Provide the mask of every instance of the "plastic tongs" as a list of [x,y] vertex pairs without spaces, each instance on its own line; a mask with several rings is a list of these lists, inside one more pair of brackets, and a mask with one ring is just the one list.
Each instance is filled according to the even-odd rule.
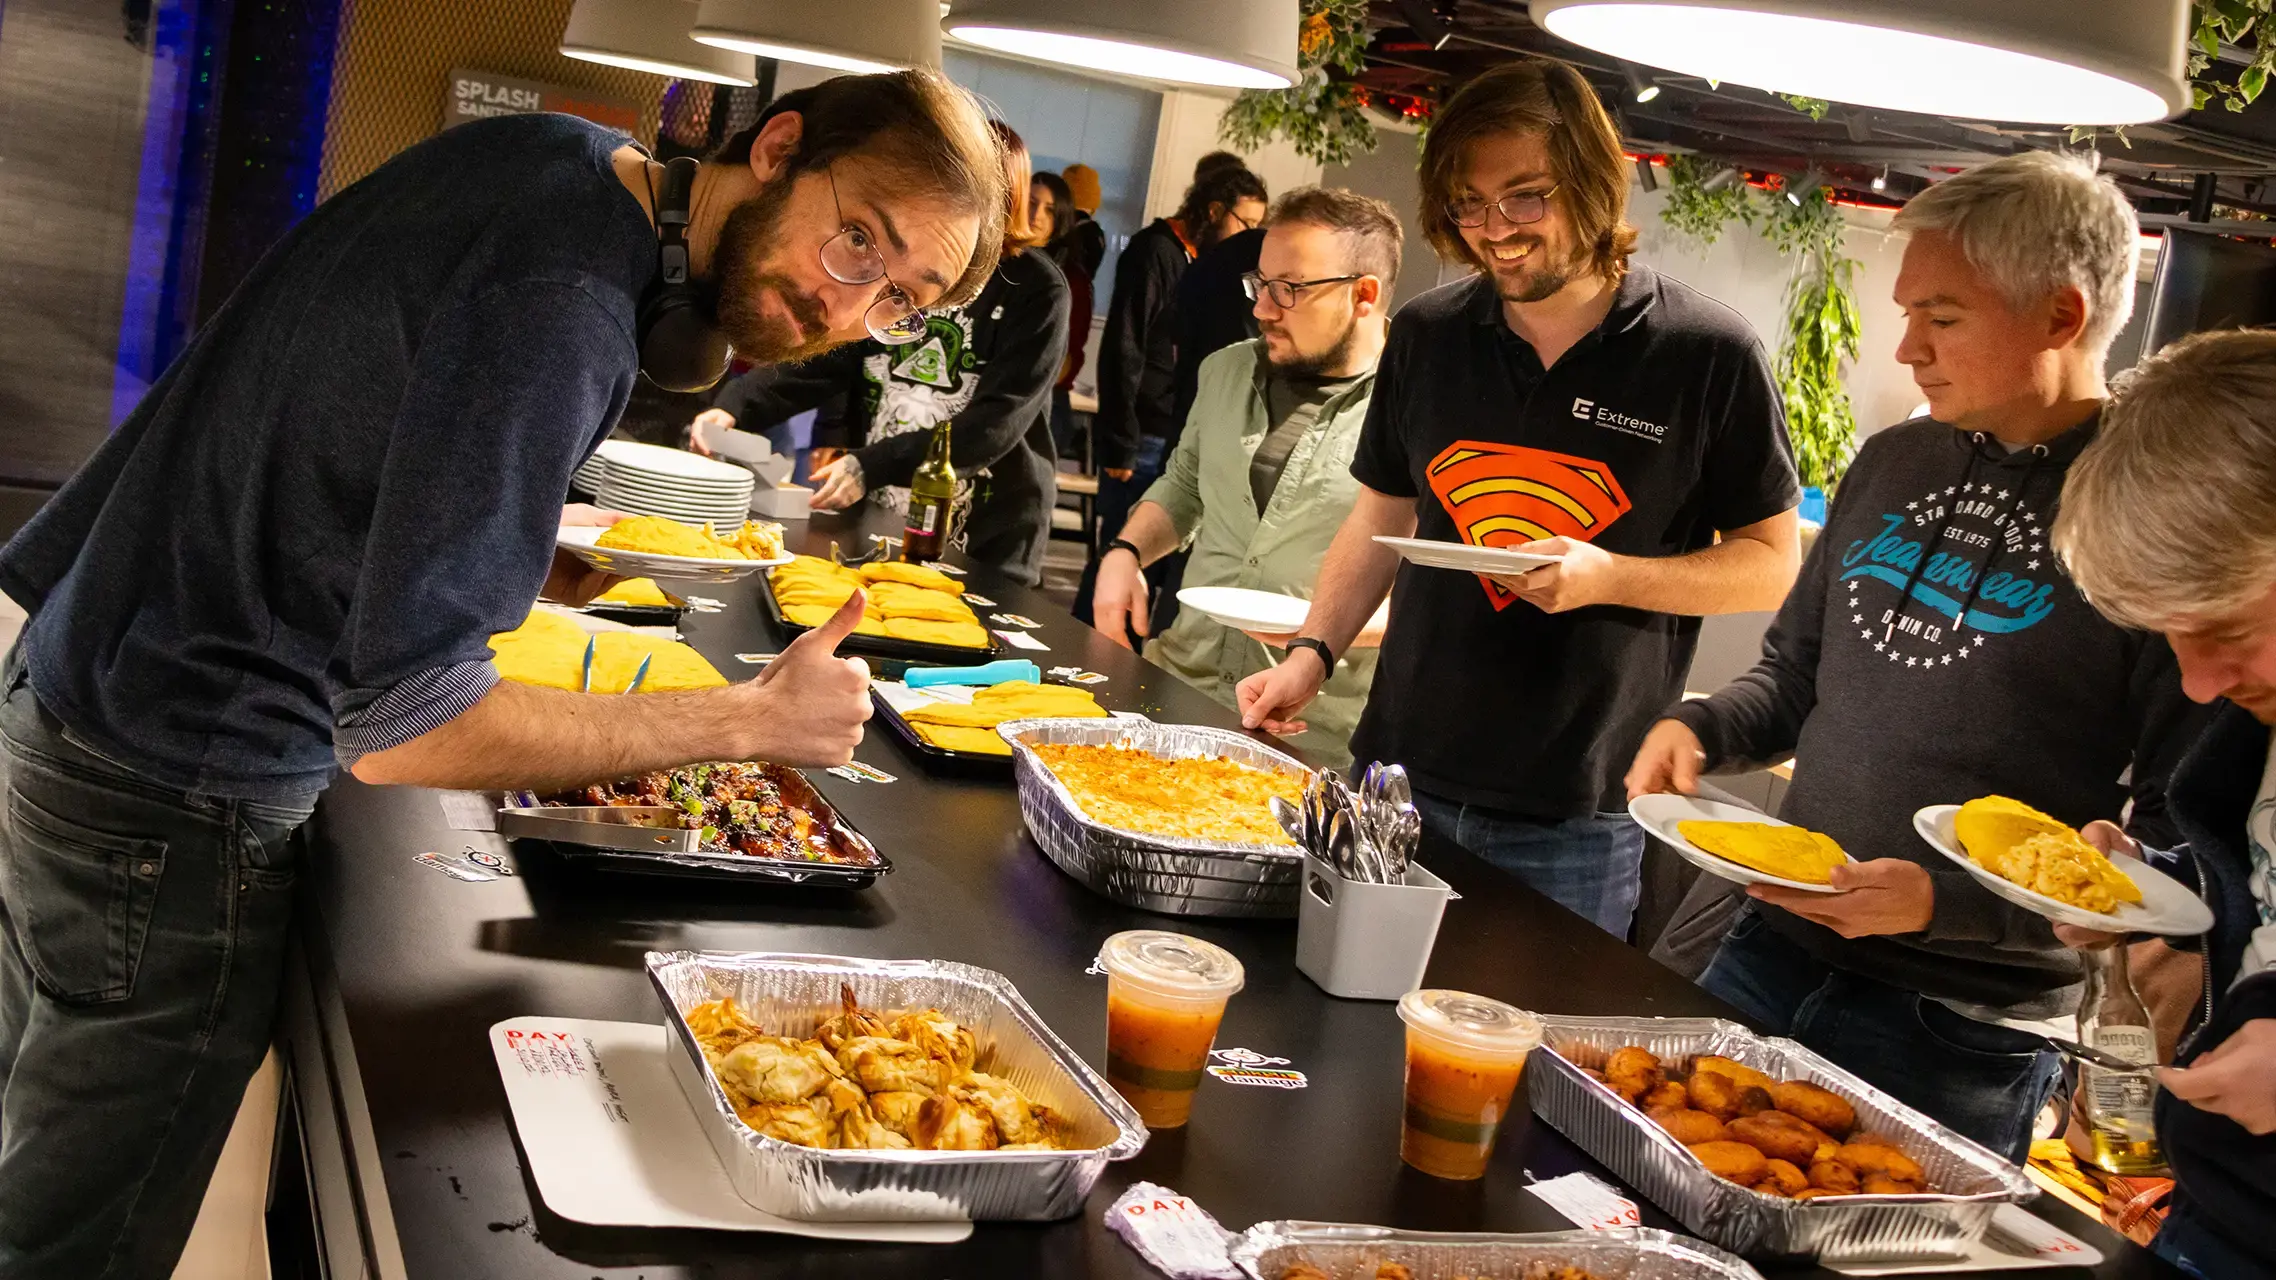
[[[592,693],[592,675],[597,643],[597,635],[589,636],[582,662],[580,692]],[[644,655],[624,693],[637,693],[650,669],[654,654]]]

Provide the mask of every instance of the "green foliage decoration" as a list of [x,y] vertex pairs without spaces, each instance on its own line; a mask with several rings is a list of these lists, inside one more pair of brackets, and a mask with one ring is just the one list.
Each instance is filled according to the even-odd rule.
[[1374,125],[1366,112],[1367,92],[1353,80],[1363,69],[1367,42],[1367,0],[1301,0],[1299,36],[1300,83],[1286,90],[1244,90],[1220,118],[1219,139],[1238,150],[1254,151],[1277,138],[1286,138],[1300,155],[1325,165],[1344,164],[1375,149],[1378,141]]
[[[2194,108],[2202,109],[2217,97],[2230,112],[2241,112],[2263,92],[2276,65],[2276,35],[2271,34],[2271,22],[2276,19],[2276,0],[2194,0],[2192,16],[2194,25],[2187,69],[2191,80]],[[2249,35],[2251,61],[2229,81],[2210,73],[2224,43],[2242,48]]]

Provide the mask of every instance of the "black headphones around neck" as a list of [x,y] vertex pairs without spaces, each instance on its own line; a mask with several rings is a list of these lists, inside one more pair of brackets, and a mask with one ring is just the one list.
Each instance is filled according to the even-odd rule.
[[689,394],[709,390],[725,376],[731,354],[731,346],[716,324],[713,289],[691,278],[686,234],[693,184],[700,165],[694,158],[680,157],[666,163],[661,190],[651,192],[658,243],[659,275],[641,297],[636,316],[640,371],[660,388]]

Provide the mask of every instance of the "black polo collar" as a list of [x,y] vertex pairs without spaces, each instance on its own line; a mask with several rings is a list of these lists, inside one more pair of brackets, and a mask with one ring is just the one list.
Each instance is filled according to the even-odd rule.
[[[1658,289],[1656,273],[1646,265],[1631,263],[1616,290],[1614,303],[1594,332],[1600,335],[1627,331],[1638,324],[1656,307]],[[1474,322],[1508,331],[1501,312],[1501,304],[1490,277],[1481,272],[1474,279],[1473,295],[1467,309]]]

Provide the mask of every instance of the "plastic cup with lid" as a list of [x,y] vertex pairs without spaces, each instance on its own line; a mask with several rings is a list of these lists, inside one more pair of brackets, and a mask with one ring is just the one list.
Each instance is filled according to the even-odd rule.
[[1423,989],[1402,997],[1397,1009],[1407,1028],[1402,1160],[1432,1176],[1462,1180],[1482,1178],[1529,1053],[1540,1044],[1543,1028],[1537,1016],[1498,1000],[1453,990]]
[[1227,1002],[1245,983],[1244,967],[1230,952],[1209,942],[1166,931],[1121,932],[1107,939],[1098,956],[1108,978],[1107,1077],[1150,1128],[1172,1128],[1185,1125]]

